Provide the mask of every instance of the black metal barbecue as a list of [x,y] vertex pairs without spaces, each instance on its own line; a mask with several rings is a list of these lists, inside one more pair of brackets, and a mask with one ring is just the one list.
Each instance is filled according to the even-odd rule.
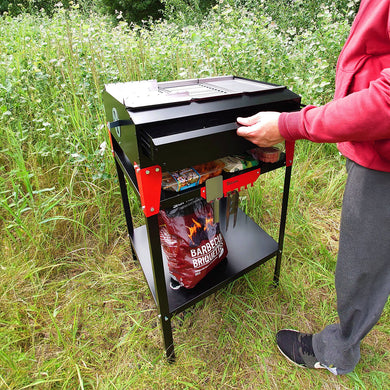
[[[166,259],[161,249],[158,221],[159,210],[168,208],[190,199],[201,196],[209,201],[215,197],[207,183],[178,192],[161,190],[162,172],[172,171],[215,160],[222,157],[243,153],[255,146],[236,134],[236,118],[249,116],[261,111],[295,111],[300,109],[300,97],[283,86],[232,76],[219,77],[163,82],[145,81],[111,84],[106,85],[103,96],[113,154],[115,159],[128,231],[134,255],[139,261],[157,306],[161,323],[166,354],[169,359],[175,359],[170,318],[271,258],[276,257],[274,280],[278,284],[283,245],[291,171],[295,143],[286,142],[285,151],[277,162],[265,163],[239,172],[222,174],[220,193],[223,197],[220,212],[220,226],[229,250],[227,258],[214,269],[193,289],[171,289]],[[239,191],[253,184],[260,174],[286,166],[279,235],[277,242],[239,209],[235,228],[226,230],[226,198],[232,191]],[[140,200],[145,217],[145,225],[134,229],[125,179],[130,183]]]

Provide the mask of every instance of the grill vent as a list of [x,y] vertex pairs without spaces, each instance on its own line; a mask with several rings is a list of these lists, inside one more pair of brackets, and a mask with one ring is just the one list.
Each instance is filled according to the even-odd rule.
[[140,147],[143,153],[151,159],[152,159],[153,151],[153,143],[151,139],[146,133],[142,132],[141,134],[140,132]]

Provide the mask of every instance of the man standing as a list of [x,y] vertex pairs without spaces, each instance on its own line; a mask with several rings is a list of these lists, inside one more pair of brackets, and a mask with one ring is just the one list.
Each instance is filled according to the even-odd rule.
[[337,143],[339,151],[347,158],[347,168],[348,176],[344,194],[341,219],[339,248],[335,279],[339,323],[330,325],[320,332],[313,335],[285,329],[278,332],[277,343],[279,350],[291,361],[303,367],[326,368],[335,374],[345,374],[352,371],[360,359],[360,342],[378,321],[390,293],[390,0],[362,0],[349,36],[339,57],[336,72],[336,84],[334,100],[321,107],[307,106],[299,112],[288,113],[262,112],[248,118],[236,118],[242,126],[238,128],[237,134],[260,146],[267,147],[285,140],[305,139],[323,143]]

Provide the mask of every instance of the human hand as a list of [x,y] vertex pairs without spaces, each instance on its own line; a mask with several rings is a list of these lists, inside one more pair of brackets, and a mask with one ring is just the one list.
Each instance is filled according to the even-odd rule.
[[239,117],[237,118],[237,122],[243,126],[238,127],[237,131],[237,135],[245,138],[249,141],[261,147],[270,147],[285,140],[280,134],[278,125],[278,121],[280,114],[279,112],[265,111],[264,112],[260,112],[250,117],[245,118]]

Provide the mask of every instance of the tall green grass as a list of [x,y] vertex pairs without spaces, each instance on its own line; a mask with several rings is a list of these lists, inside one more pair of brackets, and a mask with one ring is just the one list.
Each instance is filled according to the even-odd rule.
[[[155,22],[147,28],[120,23],[114,28],[106,18],[93,14],[87,17],[75,10],[67,11],[59,7],[52,17],[24,14],[14,18],[2,16],[0,27],[0,240],[0,387],[8,389],[49,388],[133,389],[297,388],[385,388],[389,386],[388,326],[389,313],[387,308],[381,321],[363,344],[362,362],[352,375],[337,379],[326,373],[303,371],[290,366],[277,354],[273,335],[282,325],[315,332],[336,319],[333,274],[337,249],[338,223],[344,179],[343,161],[333,145],[315,145],[304,142],[297,143],[280,287],[272,288],[273,262],[269,262],[173,319],[177,362],[171,366],[165,362],[155,307],[140,270],[132,260],[114,167],[108,143],[101,92],[105,83],[155,78],[160,80],[233,74],[286,85],[303,96],[303,103],[324,103],[332,97],[334,68],[338,53],[349,29],[348,22],[336,22],[326,10],[320,15],[320,29],[307,30],[299,35],[281,29],[273,20],[252,10],[231,7],[221,2],[200,25],[184,27],[168,22]],[[242,193],[241,203],[251,216],[273,234],[277,234],[283,171],[262,176],[254,187]],[[131,206],[138,226],[143,221],[137,199],[131,194]]]

